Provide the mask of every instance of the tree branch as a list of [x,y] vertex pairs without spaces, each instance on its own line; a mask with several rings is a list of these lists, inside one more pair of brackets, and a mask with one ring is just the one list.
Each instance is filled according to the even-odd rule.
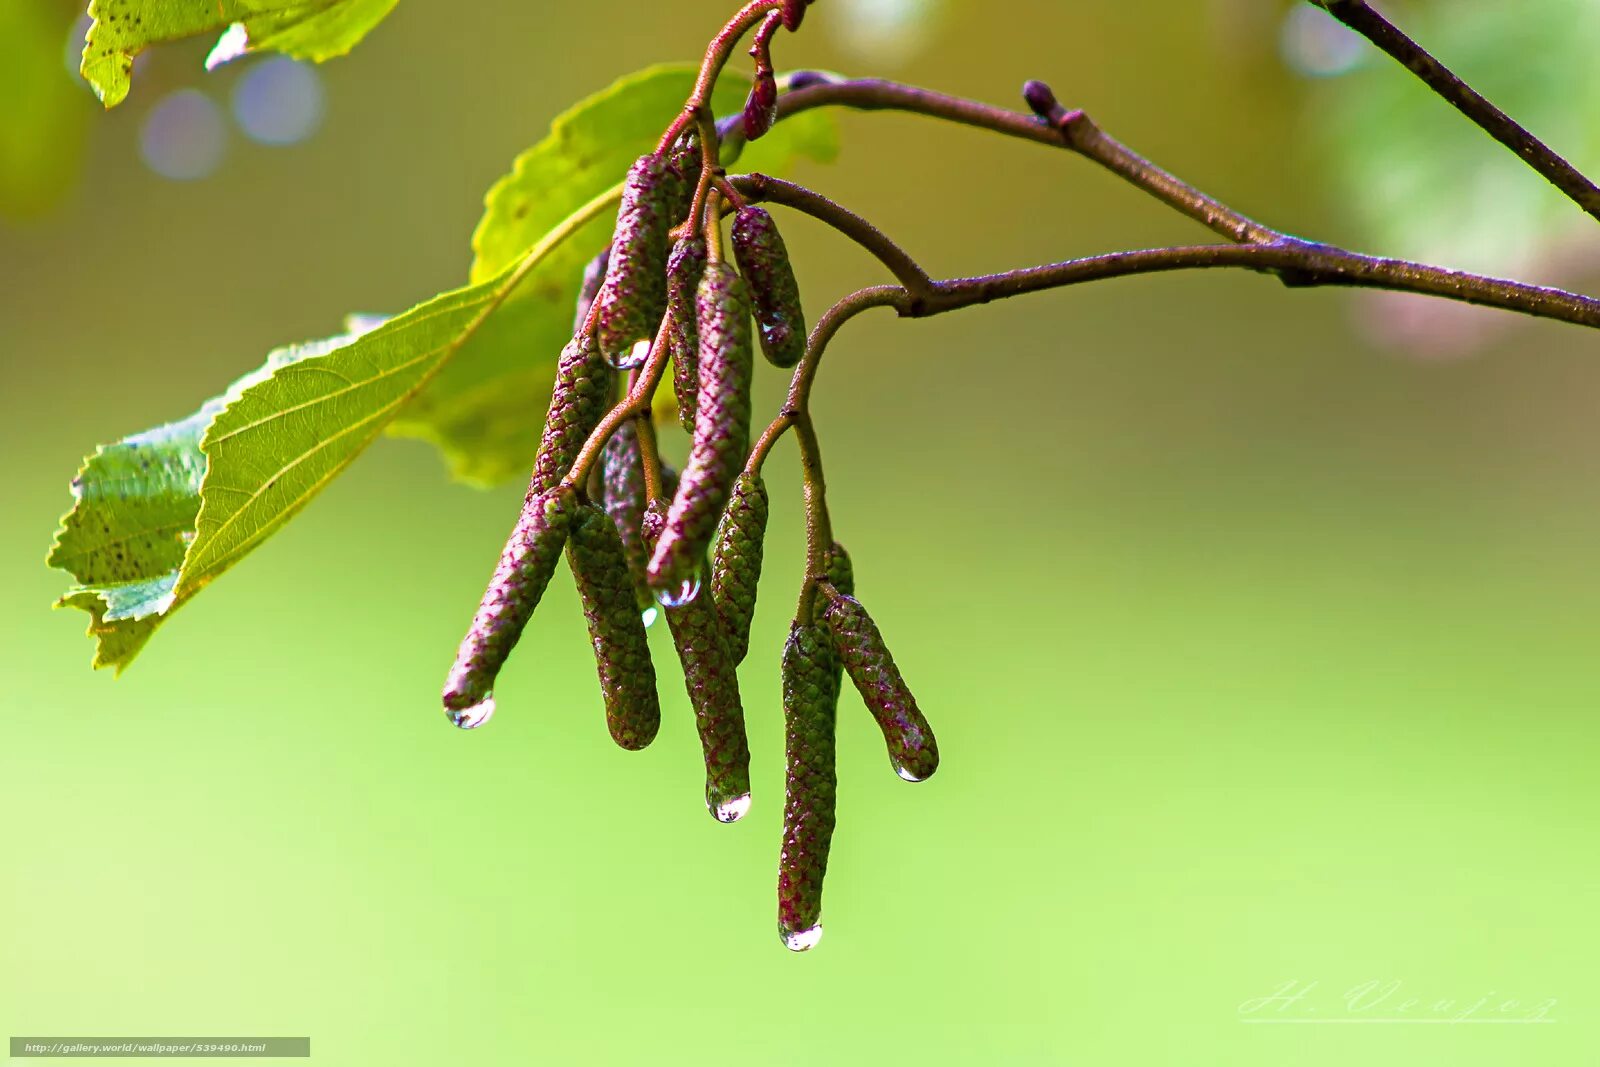
[[1600,301],[1575,293],[1417,263],[1371,256],[1297,238],[1257,222],[1166,172],[1100,130],[1082,111],[1064,109],[1042,82],[1029,82],[1024,92],[1037,117],[931,91],[880,80],[842,80],[819,74],[800,79],[803,86],[779,97],[779,118],[820,106],[843,106],[868,110],[903,110],[1071,150],[1096,162],[1190,218],[1239,243],[1235,246],[1199,246],[1124,252],[974,279],[933,283],[932,295],[911,305],[906,314],[928,314],[1042,288],[1128,274],[1195,268],[1235,267],[1274,272],[1289,286],[1341,285],[1413,292],[1600,328]]
[[1554,185],[1591,216],[1600,221],[1600,189],[1574,166],[1473,89],[1364,0],[1308,0],[1326,11],[1412,72],[1434,92]]

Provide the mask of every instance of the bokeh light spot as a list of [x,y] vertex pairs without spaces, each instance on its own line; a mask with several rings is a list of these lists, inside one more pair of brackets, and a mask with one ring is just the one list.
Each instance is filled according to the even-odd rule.
[[185,89],[171,93],[158,102],[145,119],[140,135],[140,150],[146,165],[157,174],[173,180],[195,180],[209,176],[220,164],[226,149],[226,125],[218,106],[199,90]]
[[289,145],[306,139],[320,126],[324,110],[324,93],[320,77],[312,67],[285,57],[275,57],[264,60],[247,71],[236,85],[232,95],[232,113],[245,134],[254,141],[269,145]]
[[1287,12],[1280,34],[1280,53],[1286,65],[1298,73],[1312,77],[1330,77],[1347,73],[1361,63],[1366,54],[1364,40],[1320,8],[1298,3]]
[[841,47],[860,58],[870,58],[881,65],[896,66],[905,63],[929,44],[938,25],[944,8],[943,0],[837,0],[838,11],[829,10],[827,22]]

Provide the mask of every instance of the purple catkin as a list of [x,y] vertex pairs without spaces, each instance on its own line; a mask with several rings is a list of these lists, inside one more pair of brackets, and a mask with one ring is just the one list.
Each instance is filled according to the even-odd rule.
[[660,714],[655,675],[646,634],[629,574],[622,540],[610,516],[592,504],[580,506],[566,548],[593,646],[609,731],[615,743],[626,750],[644,749],[654,738],[659,728]]
[[610,246],[608,245],[586,265],[575,306],[573,331],[574,335],[581,333],[586,325],[591,307],[598,294],[607,274]]
[[676,242],[668,259],[667,272],[667,308],[672,318],[668,336],[670,353],[674,370],[674,387],[680,423],[687,432],[693,433],[698,391],[698,333],[696,319],[696,294],[707,262],[707,245],[702,237],[686,237]]
[[747,206],[737,211],[731,231],[731,242],[739,268],[748,283],[755,320],[758,326],[762,350],[769,362],[781,368],[790,368],[799,363],[806,350],[806,326],[798,286],[785,245],[771,214],[760,207]]
[[675,590],[695,577],[748,449],[752,363],[749,299],[745,284],[731,264],[719,262],[708,265],[697,292],[697,312],[699,384],[695,427],[690,454],[648,567],[648,581],[653,591]]
[[566,476],[587,438],[604,414],[612,395],[614,373],[601,356],[592,335],[581,333],[565,345],[559,360],[552,396],[534,465],[530,491],[542,492],[551,489]]
[[832,648],[880,727],[892,766],[901,777],[911,781],[922,781],[937,771],[939,756],[934,734],[894,661],[876,624],[857,600],[825,585],[822,590],[827,602],[821,617],[831,637]]
[[546,493],[530,492],[509,538],[447,678],[443,693],[444,707],[451,713],[464,712],[484,702],[491,694],[497,676],[536,607],[554,571],[577,508],[575,493],[565,486]]
[[835,734],[838,690],[833,669],[833,654],[823,625],[793,623],[782,657],[782,679],[785,726],[786,788],[778,885],[778,921],[780,936],[792,947],[808,947],[809,942],[799,937],[819,925],[824,880],[835,822],[836,795]]
[[641,612],[651,606],[653,598],[644,579],[648,553],[641,529],[646,502],[646,487],[636,421],[629,419],[622,424],[605,446],[599,466],[603,473],[600,497],[605,511],[611,517],[623,544],[627,566],[635,589],[636,605]]
[[669,225],[676,225],[685,220],[692,203],[703,170],[703,152],[698,134],[690,133],[679,138],[670,151],[667,166],[670,185],[667,203]]
[[625,180],[612,242],[606,278],[597,297],[595,330],[603,356],[614,366],[627,366],[636,343],[653,338],[666,304],[665,269],[673,183],[664,160],[651,154],[638,158]]
[[[743,814],[750,794],[749,753],[742,703],[734,661],[730,657],[720,621],[708,595],[703,592],[678,606],[662,606],[678,653],[703,752],[706,780],[705,797],[708,810],[722,822],[736,821]],[[653,540],[665,526],[666,517],[655,503],[648,508],[641,527],[647,540]]]

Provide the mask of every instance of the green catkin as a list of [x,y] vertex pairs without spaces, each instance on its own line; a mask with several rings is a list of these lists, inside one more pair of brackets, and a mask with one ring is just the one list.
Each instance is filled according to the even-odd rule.
[[639,158],[629,171],[623,187],[605,280],[597,297],[596,332],[602,354],[613,367],[633,365],[632,353],[638,342],[653,339],[665,306],[665,268],[673,181],[664,160],[651,154]]
[[739,268],[748,283],[762,349],[769,362],[781,368],[794,367],[804,355],[806,346],[806,326],[798,286],[784,242],[770,213],[760,207],[748,206],[737,211],[731,231],[731,242]]
[[676,242],[668,259],[667,272],[667,306],[672,318],[668,336],[670,354],[674,370],[674,387],[679,418],[686,432],[693,433],[698,386],[698,333],[696,321],[696,293],[708,259],[705,239],[698,237],[686,237]]
[[660,714],[655,675],[646,634],[628,569],[623,541],[611,517],[592,503],[578,508],[566,549],[594,649],[609,731],[615,743],[626,750],[644,749],[654,738],[659,728]]
[[727,506],[720,520],[715,537],[711,568],[711,589],[714,604],[726,635],[730,654],[735,664],[741,663],[748,652],[749,636],[763,560],[763,543],[769,508],[768,496],[761,478],[741,473],[736,481]]
[[833,650],[877,722],[884,737],[891,763],[900,777],[913,782],[929,778],[938,768],[939,755],[934,734],[898,669],[879,630],[860,602],[849,595],[824,587],[827,605],[821,616],[831,636]]
[[584,443],[605,412],[611,397],[614,373],[602,357],[592,335],[580,333],[565,346],[559,360],[552,397],[533,470],[531,492],[546,492],[566,476]]
[[530,492],[453,664],[443,691],[443,705],[457,725],[470,727],[482,723],[493,709],[488,704],[496,677],[536,607],[556,567],[577,507],[574,491],[567,487],[544,493]]
[[629,419],[622,424],[604,447],[598,469],[602,470],[603,483],[600,496],[604,509],[613,521],[623,544],[627,566],[634,586],[636,606],[640,612],[650,607],[654,600],[644,579],[648,553],[641,531],[646,501],[646,487],[636,421]]
[[843,545],[835,540],[828,552],[826,564],[826,576],[828,581],[838,591],[847,595],[853,595],[855,591],[853,564]]
[[836,814],[835,732],[838,689],[833,670],[833,653],[824,627],[817,623],[805,624],[794,622],[781,659],[785,728],[786,789],[778,885],[778,922],[780,935],[790,949],[801,950],[813,946],[820,935],[821,898]]
[[[843,545],[836,540],[826,552],[824,575],[828,583],[837,591],[846,595],[853,595],[855,591],[853,564]],[[819,585],[813,601],[814,616],[820,618],[827,608],[828,596]],[[843,667],[836,657],[834,668],[834,679],[836,688],[841,686]]]
[[[750,803],[749,750],[735,665],[728,652],[721,624],[708,596],[698,594],[679,606],[663,607],[683,670],[687,693],[695,713],[706,773],[705,802],[712,815],[722,822],[735,822],[747,812]],[[665,514],[655,503],[648,508],[642,527],[647,540],[656,537],[665,526]]]
[[652,590],[675,590],[692,580],[701,566],[716,525],[748,450],[752,364],[749,299],[745,283],[730,263],[708,264],[696,294],[699,382],[695,427],[690,454],[648,567],[648,579]]

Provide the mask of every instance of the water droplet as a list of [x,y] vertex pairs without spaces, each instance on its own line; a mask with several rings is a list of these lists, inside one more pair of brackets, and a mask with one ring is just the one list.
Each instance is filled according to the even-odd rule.
[[149,168],[161,176],[175,180],[192,180],[207,177],[218,167],[224,155],[226,128],[219,109],[206,95],[197,90],[187,89],[173,92],[159,102],[146,117],[140,132],[141,155]]
[[895,764],[894,768],[899,777],[908,782],[920,782],[925,779],[916,775],[908,768],[899,764]]
[[711,812],[718,821],[724,823],[734,823],[743,818],[749,812],[752,802],[752,797],[750,793],[746,793],[739,796],[726,800],[721,801],[711,808]]
[[652,344],[651,339],[644,339],[637,342],[626,354],[615,360],[607,359],[608,363],[615,368],[621,370],[629,370],[643,365],[648,359]]
[[462,710],[447,709],[447,715],[455,726],[465,730],[475,729],[487,723],[493,715],[496,709],[495,699],[491,694],[477,704]]
[[647,629],[652,626],[660,615],[659,608],[652,606],[645,609],[642,613],[643,626]]
[[306,139],[320,126],[324,109],[324,95],[320,77],[311,66],[286,57],[273,57],[253,65],[236,84],[231,99],[232,113],[246,136],[261,144],[279,146],[292,144]]
[[675,591],[657,591],[655,595],[658,602],[663,606],[669,608],[676,608],[684,606],[693,601],[700,591],[701,587],[701,581],[698,572],[694,576],[683,581]]
[[780,933],[786,947],[792,951],[799,952],[807,951],[817,945],[823,935],[823,926],[819,923],[808,929],[800,931],[791,931],[780,928]]

